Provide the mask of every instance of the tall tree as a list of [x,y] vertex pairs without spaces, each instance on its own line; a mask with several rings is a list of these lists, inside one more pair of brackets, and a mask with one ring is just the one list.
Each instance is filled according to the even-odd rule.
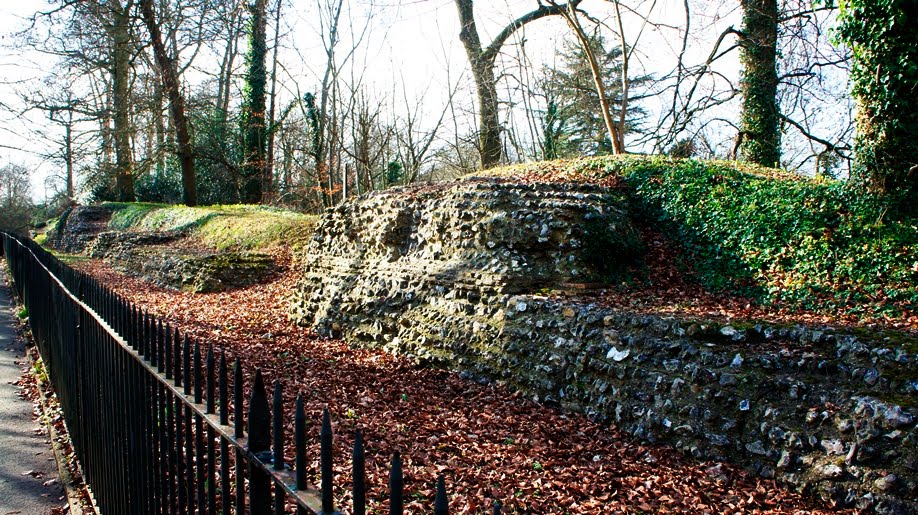
[[180,88],[176,59],[168,55],[154,10],[153,0],[141,0],[140,4],[143,20],[149,32],[157,67],[160,73],[162,86],[169,100],[177,147],[177,153],[180,162],[183,190],[183,203],[190,207],[197,205],[197,192],[194,162],[194,150],[191,135],[191,123],[186,115],[185,100]]
[[246,58],[246,72],[242,118],[243,122],[243,154],[244,162],[241,195],[244,202],[253,203],[260,203],[263,199],[266,165],[266,136],[267,132],[266,121],[267,71],[266,67],[267,45],[266,29],[267,25],[267,0],[254,0],[247,5],[250,15],[249,46]]
[[[616,141],[621,146],[624,134],[634,129],[633,119],[643,112],[633,105],[625,107],[626,111],[622,117],[623,91],[621,70],[623,65],[622,52],[618,47],[608,48],[605,40],[599,31],[586,35],[586,44],[592,59],[578,36],[578,42],[565,41],[558,54],[560,67],[547,69],[541,87],[548,102],[548,107],[543,124],[543,151],[547,156],[566,157],[573,155],[596,155],[616,152]],[[593,70],[597,70],[606,100],[601,100]],[[629,80],[634,87],[643,84],[649,79],[645,77],[634,77]],[[613,118],[624,122],[615,122],[615,132],[608,131],[608,125]]]
[[503,154],[503,149],[500,137],[500,128],[497,88],[497,81],[495,73],[495,61],[504,43],[514,32],[530,22],[549,16],[562,14],[562,9],[569,8],[576,9],[583,0],[573,0],[564,6],[552,5],[542,5],[510,22],[486,47],[482,46],[475,19],[473,0],[455,0],[459,15],[461,26],[459,38],[463,45],[470,62],[472,74],[475,81],[479,107],[479,147],[482,168],[489,168],[500,164]]
[[264,172],[265,174],[265,189],[264,194],[271,199],[274,195],[274,164],[276,124],[277,84],[278,54],[280,39],[280,34],[282,6],[282,0],[278,0],[275,13],[275,30],[273,39],[272,58],[272,65],[270,79],[271,83],[270,100],[268,111],[267,149],[266,153],[267,161]]
[[777,57],[778,21],[778,0],[741,0],[743,15],[743,28],[740,35],[741,62],[743,66],[741,84],[742,99],[740,156],[743,160],[766,166],[776,166],[780,164],[781,150],[781,117],[777,99],[778,87]]
[[32,206],[29,200],[29,189],[30,183],[29,170],[19,164],[9,163],[0,168],[0,228],[17,231],[22,231],[27,228],[30,220]]
[[859,107],[857,122],[855,179],[868,188],[876,191],[901,194],[912,209],[916,209],[914,195],[918,190],[918,59],[918,35],[913,22],[918,17],[918,3],[914,0],[894,0],[882,2],[859,0],[848,0],[841,3],[840,24],[837,36],[853,51],[852,90]]

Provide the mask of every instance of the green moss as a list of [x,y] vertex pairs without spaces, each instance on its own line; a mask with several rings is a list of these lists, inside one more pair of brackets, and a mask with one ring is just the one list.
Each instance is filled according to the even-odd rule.
[[52,255],[53,254],[62,262],[68,265],[72,265],[92,259],[88,256],[80,254],[72,254],[52,251]]
[[267,248],[281,244],[297,244],[308,240],[317,217],[264,206],[241,205],[196,207],[174,206],[149,203],[105,203],[115,210],[108,227],[113,230],[156,231],[185,231],[208,247],[218,250],[247,250]]

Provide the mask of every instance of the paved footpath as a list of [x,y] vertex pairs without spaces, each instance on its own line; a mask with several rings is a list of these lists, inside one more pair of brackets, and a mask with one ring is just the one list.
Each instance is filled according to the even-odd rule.
[[17,386],[11,383],[18,381],[25,366],[25,355],[23,340],[17,336],[14,308],[4,271],[0,270],[0,515],[47,515],[54,508],[60,508],[66,504],[58,478],[57,466],[47,435],[34,433],[41,424],[32,417],[33,404],[17,395]]

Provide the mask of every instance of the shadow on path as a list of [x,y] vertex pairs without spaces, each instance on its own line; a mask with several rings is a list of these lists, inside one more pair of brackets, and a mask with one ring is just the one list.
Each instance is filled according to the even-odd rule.
[[[52,449],[45,434],[35,434],[41,423],[32,418],[33,404],[18,396],[18,388],[14,383],[20,379],[25,361],[24,341],[16,335],[13,305],[5,277],[0,274],[0,515],[47,515],[52,509],[66,504],[58,478],[58,472]],[[44,485],[51,480],[55,480],[48,486]]]

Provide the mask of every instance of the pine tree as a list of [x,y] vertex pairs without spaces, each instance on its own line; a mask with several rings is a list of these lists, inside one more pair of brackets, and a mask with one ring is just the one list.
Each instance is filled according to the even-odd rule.
[[[576,41],[566,41],[558,55],[560,65],[555,68],[547,68],[542,88],[548,100],[548,107],[543,124],[543,151],[545,158],[554,158],[581,155],[598,155],[612,153],[613,147],[601,113],[599,98],[586,54]],[[619,47],[608,48],[605,40],[600,33],[593,33],[588,38],[603,72],[603,82],[612,105],[612,117],[617,120],[620,112],[622,90],[621,75],[621,51]],[[632,98],[627,113],[625,133],[632,132],[636,129],[636,122],[644,111],[635,105]],[[629,78],[632,91],[648,81],[648,77]]]

